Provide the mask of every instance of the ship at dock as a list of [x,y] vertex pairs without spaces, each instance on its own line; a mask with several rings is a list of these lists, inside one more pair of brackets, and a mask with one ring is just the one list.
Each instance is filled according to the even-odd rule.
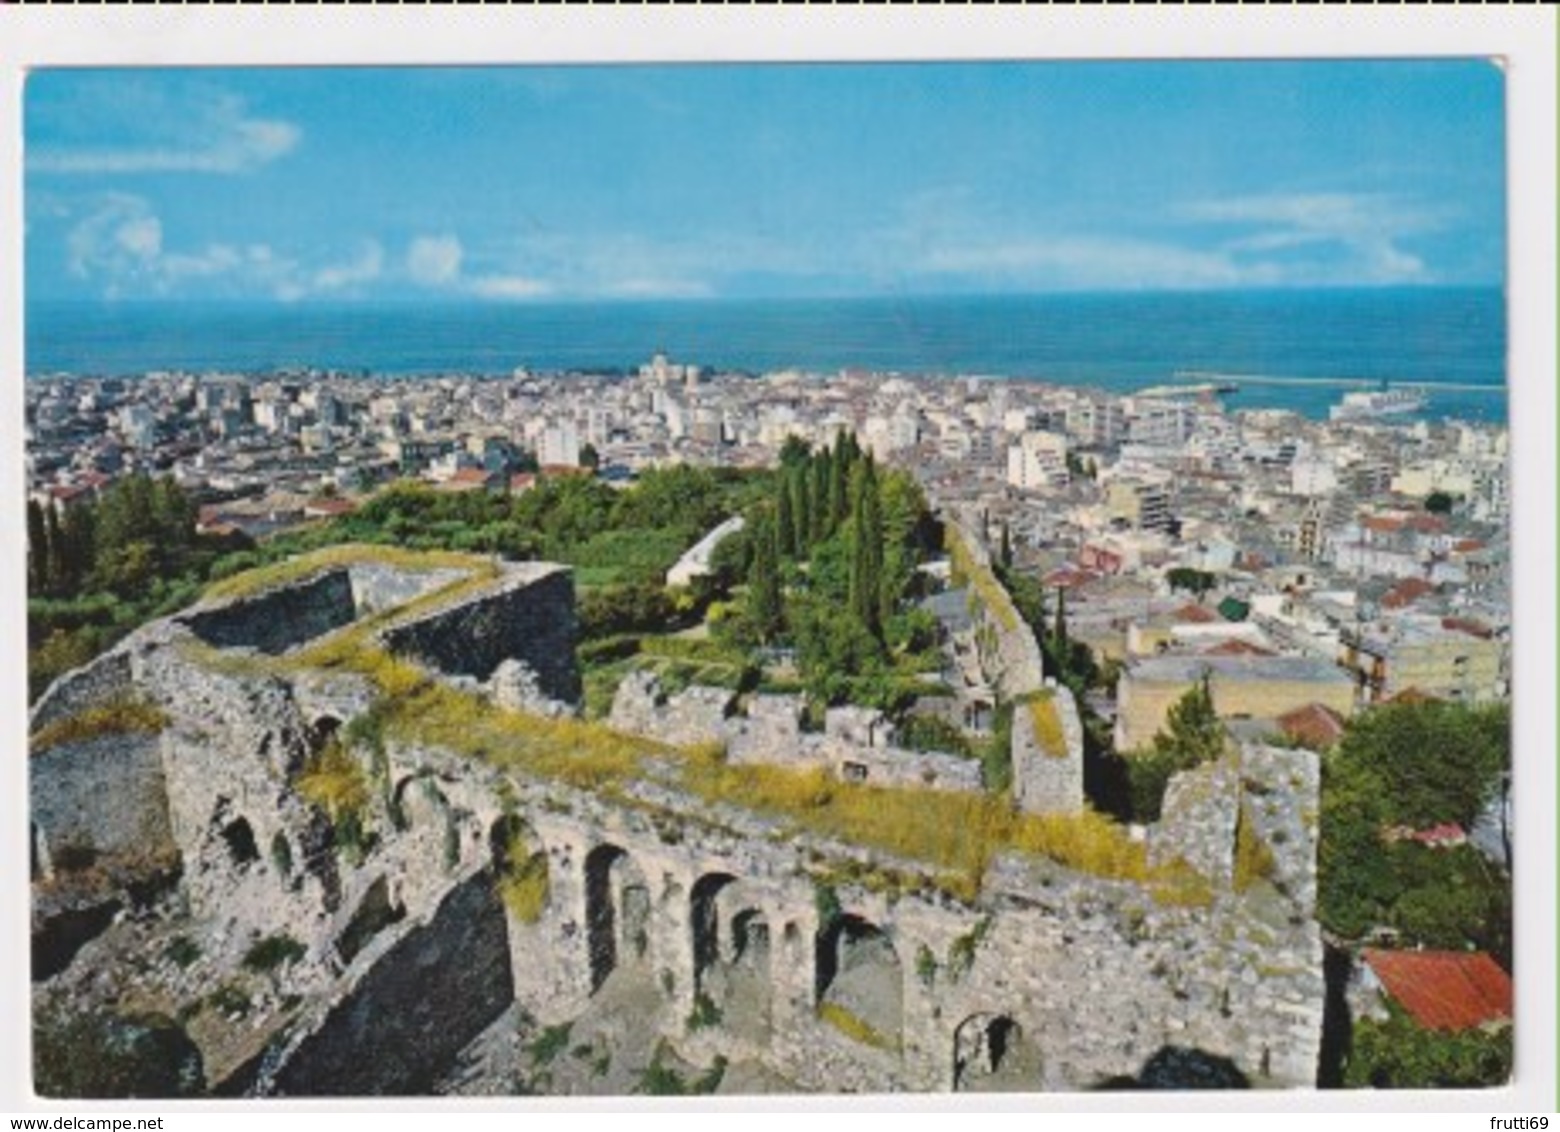
[[1329,411],[1329,419],[1334,422],[1365,422],[1392,419],[1419,412],[1426,408],[1429,402],[1427,391],[1421,387],[1400,386],[1375,390],[1349,392],[1344,394],[1339,404],[1332,406]]

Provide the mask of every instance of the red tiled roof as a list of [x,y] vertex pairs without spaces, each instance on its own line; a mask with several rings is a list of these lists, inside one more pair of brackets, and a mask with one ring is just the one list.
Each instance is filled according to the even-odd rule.
[[1425,580],[1417,578],[1407,578],[1400,582],[1385,594],[1382,599],[1382,604],[1389,608],[1398,608],[1411,604],[1419,598],[1434,592],[1435,586]]
[[1240,639],[1229,639],[1203,651],[1203,655],[1216,656],[1272,656],[1276,655],[1273,651]]
[[1362,526],[1369,530],[1386,533],[1396,532],[1403,527],[1404,522],[1401,518],[1388,516],[1367,516],[1362,521]]
[[1410,516],[1407,521],[1407,525],[1413,530],[1419,533],[1440,533],[1445,531],[1447,525],[1445,520],[1439,516],[1421,513]]
[[1455,552],[1465,553],[1484,549],[1485,544],[1481,540],[1475,539],[1461,539],[1453,544],[1452,549]]
[[1096,579],[1097,575],[1087,570],[1075,569],[1063,566],[1053,570],[1043,577],[1042,582],[1045,586],[1067,588],[1073,588],[1081,586]]
[[1276,721],[1284,733],[1311,747],[1320,748],[1330,747],[1340,739],[1344,731],[1344,720],[1338,713],[1323,704],[1312,702],[1277,716]]
[[1458,617],[1447,617],[1442,619],[1441,624],[1443,628],[1452,631],[1459,631],[1478,638],[1488,640],[1493,636],[1492,630],[1480,622],[1471,619]]
[[1214,622],[1220,619],[1217,613],[1200,605],[1188,604],[1175,611],[1172,615],[1177,622],[1184,623],[1204,624]]
[[338,516],[352,513],[356,510],[357,504],[350,500],[341,498],[320,497],[309,500],[305,507],[306,512],[317,515]]
[[1455,1032],[1512,1017],[1513,992],[1510,976],[1485,952],[1413,951],[1364,950],[1363,960],[1378,978],[1387,994],[1401,1005],[1422,1027]]

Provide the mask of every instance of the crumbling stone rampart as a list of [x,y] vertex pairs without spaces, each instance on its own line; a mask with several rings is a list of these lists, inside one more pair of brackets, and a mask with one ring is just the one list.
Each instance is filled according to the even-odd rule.
[[387,940],[355,970],[328,1010],[301,1030],[293,1045],[275,1054],[276,1068],[262,1075],[254,1090],[274,1095],[341,1096],[426,1094],[440,1069],[509,1007],[514,999],[505,917],[489,871],[476,872],[450,889],[430,918]]
[[[648,1027],[690,1056],[750,1059],[805,1089],[836,1091],[973,1088],[1081,1089],[1136,1072],[1169,1049],[1226,1059],[1254,1084],[1309,1085],[1314,1078],[1323,996],[1320,935],[1314,919],[1316,761],[1310,754],[1248,747],[1237,765],[1174,785],[1152,849],[1207,869],[1208,887],[1175,899],[1147,885],[1090,878],[1033,857],[998,857],[970,904],[928,890],[890,893],[832,879],[875,865],[913,875],[922,866],[801,834],[779,819],[693,801],[649,780],[607,798],[445,752],[381,741],[351,748],[366,783],[372,838],[348,845],[343,827],[300,793],[299,775],[327,734],[349,727],[365,699],[352,678],[256,672],[241,655],[216,666],[192,649],[189,625],[165,621],[126,641],[137,692],[170,715],[156,746],[166,790],[167,829],[184,863],[179,896],[204,947],[207,980],[238,970],[252,943],[284,933],[303,947],[287,978],[307,996],[288,1030],[279,1002],[250,1021],[263,1045],[244,1074],[251,1091],[292,1095],[421,1092],[465,1044],[513,1003],[546,1024],[571,1021],[631,989],[654,1006],[622,1023]],[[469,652],[551,665],[558,684],[565,659],[535,656],[536,642],[573,641],[566,573],[541,571],[387,631],[408,653],[431,663],[465,655],[463,630],[476,635]],[[494,872],[510,856],[545,861],[545,885],[529,903],[504,908]],[[755,699],[732,742],[788,740],[795,716],[787,705]],[[866,720],[852,717],[798,747],[846,743],[885,760],[899,756]],[[40,799],[82,797],[67,768],[46,763],[33,780],[35,822],[63,824]],[[1239,853],[1239,836],[1266,850]]]
[[173,847],[168,814],[167,785],[163,772],[161,735],[142,732],[116,732],[52,747],[35,755],[28,764],[30,777],[48,788],[34,791],[31,824],[36,833],[34,851],[47,873],[51,860],[72,854],[83,861],[106,855],[140,854],[155,859]]
[[580,697],[579,677],[574,663],[575,627],[572,577],[564,567],[532,563],[509,567],[505,578],[493,587],[387,628],[379,635],[391,652],[412,657],[443,673],[487,682],[503,660],[516,659],[531,668],[543,693],[552,699],[573,702]]
[[315,576],[246,597],[205,605],[181,616],[180,620],[202,641],[217,648],[245,648],[276,655],[352,622],[357,614],[350,575],[345,568],[329,570]]

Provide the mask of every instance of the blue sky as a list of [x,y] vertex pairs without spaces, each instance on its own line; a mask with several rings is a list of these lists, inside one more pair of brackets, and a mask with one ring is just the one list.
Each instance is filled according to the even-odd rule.
[[24,94],[26,269],[29,298],[523,301],[1503,283],[1505,198],[1502,76],[1481,61],[1401,61],[343,69],[45,70],[30,74]]

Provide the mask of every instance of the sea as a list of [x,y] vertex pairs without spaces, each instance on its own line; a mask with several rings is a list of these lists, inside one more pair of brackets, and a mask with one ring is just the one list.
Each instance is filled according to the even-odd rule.
[[[1430,390],[1423,416],[1498,423],[1507,420],[1506,303],[1499,288],[1423,288],[817,299],[494,304],[427,303],[31,302],[25,311],[27,374],[129,375],[171,370],[256,373],[281,369],[335,369],[395,378],[434,374],[509,375],[516,371],[631,371],[659,350],[678,362],[755,373],[789,370],[825,374],[861,370],[908,375],[968,375],[1101,388],[1117,394],[1226,375],[1240,388],[1224,398],[1227,408],[1286,408],[1320,420],[1347,390],[1337,380],[1420,383]],[[1271,378],[1314,380],[1269,384]]]

